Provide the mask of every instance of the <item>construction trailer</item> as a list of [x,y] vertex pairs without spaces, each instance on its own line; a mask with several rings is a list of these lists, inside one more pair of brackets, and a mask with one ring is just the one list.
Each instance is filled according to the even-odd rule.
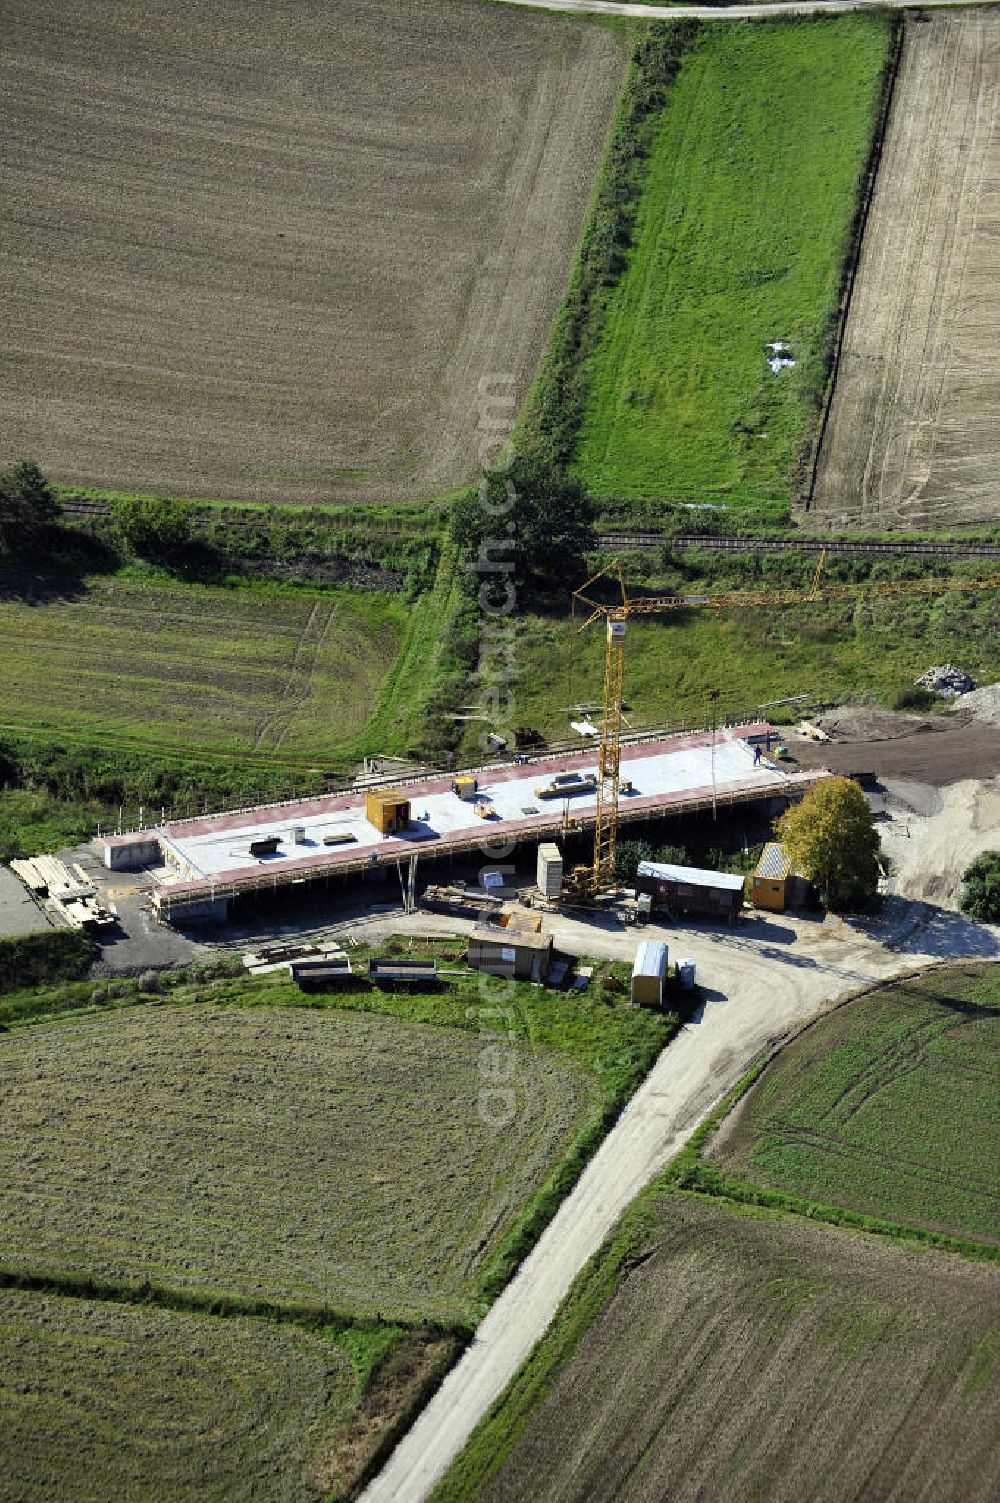
[[778,842],[768,842],[764,847],[751,879],[750,894],[753,906],[767,910],[780,912],[791,907],[802,907],[810,900],[811,886],[808,878],[795,871],[783,846]]
[[631,986],[631,999],[633,1004],[660,1008],[663,1006],[668,964],[668,945],[661,941],[645,940],[638,945],[633,966]]
[[636,881],[637,893],[650,895],[653,912],[684,916],[692,915],[725,919],[732,924],[742,911],[745,879],[741,875],[664,863],[645,861],[639,863]]
[[512,979],[539,982],[547,981],[551,964],[552,950],[552,937],[517,929],[477,928],[469,938],[468,963],[471,968]]
[[539,845],[537,855],[536,884],[542,896],[550,900],[558,899],[561,894],[563,878],[563,860],[558,845],[553,842],[546,842]]
[[365,796],[365,816],[369,823],[383,836],[396,834],[406,830],[411,823],[411,802],[397,789],[379,789],[367,789]]

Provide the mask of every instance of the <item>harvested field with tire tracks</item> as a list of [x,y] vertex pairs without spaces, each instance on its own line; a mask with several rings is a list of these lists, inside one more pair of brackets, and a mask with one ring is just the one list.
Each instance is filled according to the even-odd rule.
[[995,1359],[1000,1300],[996,1271],[941,1254],[903,1250],[864,1236],[793,1222],[748,1217],[719,1206],[670,1195],[661,1203],[655,1244],[623,1279],[492,1481],[476,1496],[484,1503],[588,1503],[768,1499],[772,1503],[799,1503],[848,1498],[930,1497],[962,1503],[987,1503],[1000,1483],[994,1440],[1000,1420],[1000,1390]]
[[942,527],[996,520],[1000,512],[1000,386],[995,375],[1000,348],[1000,128],[1000,10],[980,10],[907,18],[900,72],[852,300],[810,515],[815,526]]
[[221,1498],[237,1503],[266,1496],[275,1503],[308,1503],[318,1495],[314,1477],[325,1464],[337,1422],[351,1402],[352,1378],[350,1360],[326,1338],[288,1325],[234,1318],[224,1320],[148,1307],[125,1306],[9,1289],[0,1292],[0,1499],[25,1503],[93,1503],[94,1499],[128,1498],[133,1503],[193,1503],[194,1499]]
[[517,1110],[507,1126],[488,1125],[480,1111],[482,1042],[471,1032],[409,1024],[396,1018],[292,1008],[192,1006],[145,1007],[16,1031],[0,1038],[0,1264],[48,1278],[92,1278],[138,1292],[147,1284],[162,1290],[243,1298],[282,1305],[328,1306],[362,1318],[457,1321],[466,1317],[485,1268],[529,1201],[601,1105],[598,1081],[576,1060],[512,1045]]
[[366,724],[395,658],[405,631],[406,607],[400,599],[375,592],[293,590],[191,585],[171,580],[93,576],[79,581],[37,578],[26,571],[0,571],[0,696],[6,725],[24,729],[104,736],[151,750],[194,753],[201,750],[306,759],[349,757],[363,744]]
[[478,472],[479,378],[495,373],[501,383],[488,394],[509,413],[527,388],[563,292],[624,66],[622,46],[605,26],[455,0],[355,0],[276,7],[265,0],[137,8],[123,0],[6,0],[0,76],[0,194],[5,208],[0,313],[5,332],[0,389],[0,462],[31,454],[54,480],[123,489],[288,502],[425,495],[453,487]]

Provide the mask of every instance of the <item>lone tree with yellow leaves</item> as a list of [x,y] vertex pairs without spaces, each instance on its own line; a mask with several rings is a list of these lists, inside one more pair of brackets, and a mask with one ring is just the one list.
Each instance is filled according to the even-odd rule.
[[865,907],[875,895],[878,884],[880,843],[868,805],[859,786],[848,777],[834,776],[815,785],[776,822],[776,831],[793,867],[811,879],[826,907],[845,909]]

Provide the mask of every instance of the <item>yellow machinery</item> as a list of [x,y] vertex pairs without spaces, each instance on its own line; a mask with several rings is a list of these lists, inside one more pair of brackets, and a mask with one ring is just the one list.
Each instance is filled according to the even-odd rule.
[[[621,733],[625,641],[629,621],[635,617],[679,610],[780,606],[815,601],[857,600],[896,594],[938,593],[953,590],[1000,588],[1000,573],[983,578],[925,579],[874,584],[821,586],[826,553],[822,550],[811,585],[807,589],[629,597],[619,560],[611,561],[572,594],[574,627],[579,607],[587,614],[576,630],[582,632],[599,619],[605,622],[605,662],[602,720],[599,745],[594,853],[592,867],[575,868],[570,882],[576,897],[592,899],[598,892],[613,885],[620,785]],[[609,604],[589,593],[598,582],[610,576],[616,581],[620,599]]]

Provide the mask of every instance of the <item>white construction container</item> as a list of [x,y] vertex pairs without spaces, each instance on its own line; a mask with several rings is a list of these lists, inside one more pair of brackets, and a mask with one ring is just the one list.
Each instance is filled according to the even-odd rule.
[[558,846],[552,842],[539,844],[537,858],[536,883],[543,897],[550,899],[557,899],[561,893],[563,877],[563,860]]
[[631,987],[631,1000],[635,1004],[662,1008],[668,961],[668,945],[663,941],[645,940],[638,945],[634,962]]

